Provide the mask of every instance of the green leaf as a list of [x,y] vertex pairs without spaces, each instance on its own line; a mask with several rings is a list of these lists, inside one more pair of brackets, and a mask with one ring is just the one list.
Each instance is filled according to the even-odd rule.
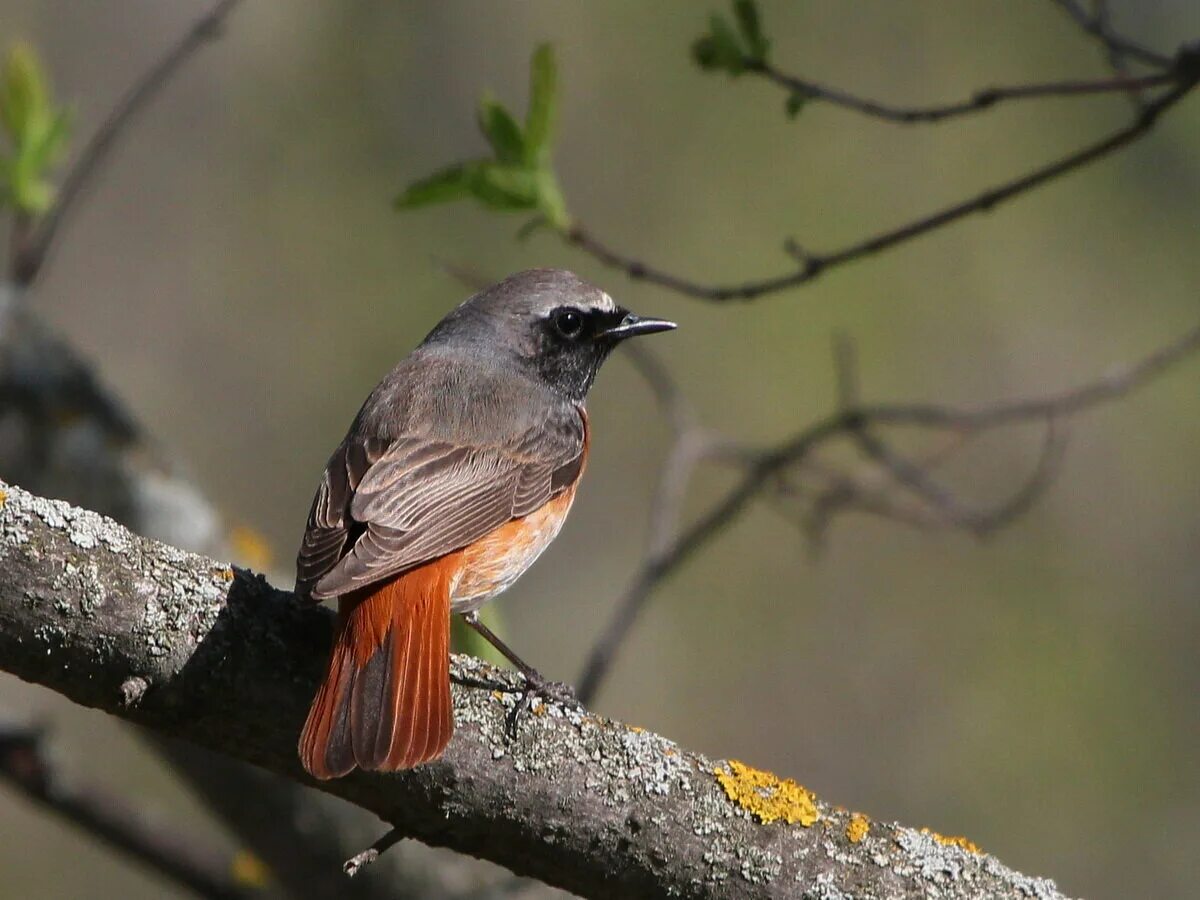
[[464,198],[472,194],[471,185],[474,170],[478,163],[462,163],[447,167],[431,175],[410,184],[393,202],[396,209],[412,209]]
[[545,42],[536,48],[531,58],[530,77],[530,96],[525,129],[525,162],[530,165],[543,165],[548,161],[557,112],[557,67],[552,45]]
[[5,60],[0,81],[0,118],[15,145],[19,145],[33,127],[49,116],[48,92],[44,75],[36,53],[29,44],[17,43],[11,47]]
[[483,161],[476,168],[470,182],[470,190],[475,197],[486,205],[499,210],[527,210],[538,208],[538,173],[531,169]]
[[33,169],[40,173],[44,172],[62,159],[66,150],[72,119],[71,110],[60,110],[47,121],[44,128],[39,128],[37,134],[31,134],[23,155]]
[[702,69],[713,71],[725,71],[734,76],[741,74],[745,69],[747,62],[737,36],[723,16],[713,14],[710,18],[710,32],[695,41],[692,48],[693,58]]
[[547,223],[558,230],[565,231],[570,225],[569,217],[567,213],[565,200],[559,187],[553,171],[546,169],[537,171],[537,207],[542,213]]
[[486,93],[479,103],[478,122],[493,151],[494,158],[474,160],[451,166],[413,183],[394,200],[397,209],[408,209],[470,197],[490,208],[503,211],[532,211],[540,214],[539,220],[561,231],[570,225],[565,202],[549,160],[556,106],[557,72],[551,44],[541,44],[534,51],[531,62],[529,107],[524,131],[501,103]]
[[525,158],[525,140],[522,135],[520,127],[509,112],[489,94],[485,94],[480,102],[478,116],[480,128],[490,144],[497,159],[505,163],[519,163]]
[[39,215],[46,212],[52,205],[54,197],[54,190],[52,185],[43,179],[31,177],[27,172],[13,178],[9,187],[13,204],[22,211],[34,215]]
[[768,42],[762,33],[760,19],[755,0],[734,0],[733,7],[740,31],[745,43],[748,57],[755,62],[760,63],[765,61],[768,47]]
[[0,123],[9,137],[10,153],[0,171],[0,204],[10,205],[21,212],[34,215],[46,212],[53,204],[55,189],[47,177],[51,168],[64,156],[70,128],[70,111],[53,106],[43,69],[34,50],[27,44],[17,44],[11,47],[0,68]]
[[785,104],[785,111],[788,118],[793,119],[797,117],[807,103],[809,98],[808,94],[798,91],[794,91],[788,95]]

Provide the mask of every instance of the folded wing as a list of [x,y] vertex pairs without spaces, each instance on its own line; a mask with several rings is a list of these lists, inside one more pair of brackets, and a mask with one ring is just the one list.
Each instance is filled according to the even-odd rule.
[[386,443],[375,438],[349,437],[331,458],[314,501],[297,561],[297,592],[319,601],[365,586],[467,546],[508,521],[529,514],[573,484],[582,468],[587,426],[583,411],[571,406],[557,412],[535,427],[492,445],[467,445],[410,434]]

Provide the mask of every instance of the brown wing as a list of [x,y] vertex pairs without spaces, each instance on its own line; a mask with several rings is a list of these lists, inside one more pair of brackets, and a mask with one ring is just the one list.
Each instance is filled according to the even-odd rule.
[[586,452],[586,420],[581,411],[570,408],[500,446],[466,446],[418,436],[404,436],[386,445],[378,441],[348,439],[331,459],[314,501],[297,562],[297,591],[318,601],[337,596],[462,548],[510,520],[527,515],[574,483],[582,469]]

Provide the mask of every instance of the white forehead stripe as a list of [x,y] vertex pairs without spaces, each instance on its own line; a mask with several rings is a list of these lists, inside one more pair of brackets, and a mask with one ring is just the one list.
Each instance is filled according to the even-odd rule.
[[614,311],[616,308],[616,304],[608,294],[604,292],[600,292],[600,300],[597,306],[597,308],[607,311]]

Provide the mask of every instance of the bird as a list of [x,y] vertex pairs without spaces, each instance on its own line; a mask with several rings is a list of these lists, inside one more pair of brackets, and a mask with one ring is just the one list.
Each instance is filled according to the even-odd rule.
[[447,314],[372,390],[328,462],[312,503],[297,558],[296,593],[304,604],[337,601],[332,651],[297,744],[300,762],[319,781],[344,776],[355,769],[397,772],[441,757],[454,732],[449,672],[450,615],[458,614],[518,667],[531,691],[549,684],[478,619],[478,609],[512,585],[557,536],[570,509],[587,462],[591,432],[584,401],[603,362],[624,339],[675,329],[675,322],[631,314],[601,289],[566,270],[543,268],[519,272],[471,296]]

